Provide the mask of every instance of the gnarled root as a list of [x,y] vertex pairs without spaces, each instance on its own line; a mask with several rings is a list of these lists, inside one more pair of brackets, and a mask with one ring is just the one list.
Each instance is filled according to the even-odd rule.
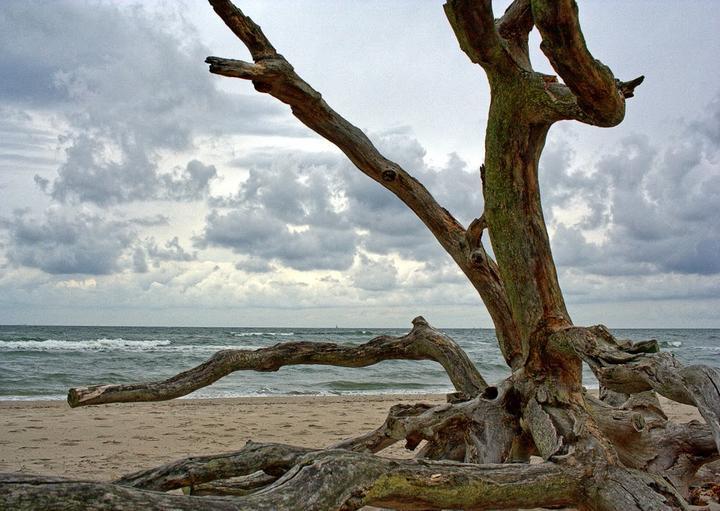
[[[2,508],[20,510],[41,508],[50,510],[73,509],[133,509],[162,510],[172,509],[227,510],[297,510],[300,502],[305,510],[325,511],[335,509],[352,510],[367,505],[404,509],[508,509],[520,507],[571,505],[578,500],[582,473],[574,469],[550,463],[537,465],[515,464],[473,464],[411,460],[394,460],[343,450],[314,450],[302,452],[293,467],[277,481],[250,495],[218,498],[212,497],[186,497],[144,490],[121,484],[81,482],[27,475],[0,475],[0,504]],[[289,446],[260,446],[253,444],[258,450],[264,450],[266,460],[273,465],[299,454],[298,450]]]

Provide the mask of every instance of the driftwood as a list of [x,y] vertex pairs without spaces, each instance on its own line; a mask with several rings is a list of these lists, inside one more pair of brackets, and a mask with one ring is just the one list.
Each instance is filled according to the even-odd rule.
[[[697,470],[720,456],[720,372],[705,366],[684,366],[654,341],[635,343],[615,339],[604,326],[574,327],[560,289],[543,215],[538,182],[538,163],[549,128],[564,119],[608,128],[623,121],[626,104],[644,78],[622,81],[591,54],[584,41],[574,0],[515,0],[497,20],[490,0],[448,0],[443,8],[463,52],[487,74],[492,96],[485,140],[486,158],[481,170],[485,208],[466,230],[408,171],[381,155],[364,133],[333,110],[272,45],[258,25],[228,0],[209,0],[216,13],[250,51],[253,62],[208,56],[211,73],[250,81],[256,89],[288,105],[297,119],[341,149],[358,169],[393,193],[420,218],[477,290],[494,322],[500,349],[512,373],[505,381],[490,386],[458,345],[419,316],[405,337],[379,337],[357,347],[327,343],[291,342],[256,350],[223,350],[203,364],[164,381],[119,385],[98,385],[71,389],[67,398],[71,406],[172,399],[208,385],[235,370],[276,371],[289,364],[318,364],[360,367],[391,359],[432,360],[442,365],[456,389],[446,405],[395,405],[378,429],[323,449],[250,443],[238,452],[192,457],[105,483],[16,474],[0,475],[0,509],[65,509],[352,510],[367,505],[396,509],[505,509],[572,506],[582,510],[645,511],[687,509]],[[680,424],[667,420],[656,394],[697,407],[705,421]],[[542,49],[560,78],[533,71],[527,37],[534,26],[541,32]],[[590,396],[581,385],[581,364],[589,364],[602,386],[601,399]],[[400,440],[416,454],[414,460],[393,460],[376,455]],[[483,247],[483,233],[488,232],[496,260]],[[543,463],[529,464],[531,455],[543,458]],[[182,489],[186,495],[166,493]]]

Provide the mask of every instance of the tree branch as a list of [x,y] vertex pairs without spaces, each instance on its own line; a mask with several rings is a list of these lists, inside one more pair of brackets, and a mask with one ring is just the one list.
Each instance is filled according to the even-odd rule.
[[472,62],[482,65],[485,69],[512,68],[514,64],[505,51],[496,27],[493,13],[491,0],[448,0],[444,6],[445,13],[463,52],[467,54]]
[[344,346],[332,343],[289,342],[255,350],[224,350],[217,353],[203,364],[163,381],[71,388],[68,394],[68,403],[73,407],[109,403],[169,400],[186,395],[193,391],[211,384],[230,373],[241,370],[276,371],[283,366],[305,364],[363,367],[387,360],[434,360],[442,365],[457,390],[473,397],[486,388],[487,384],[467,355],[453,340],[430,326],[424,318],[418,317],[413,320],[413,327],[409,333],[401,337],[379,336],[360,346]]
[[587,117],[586,122],[605,127],[615,126],[621,122],[625,113],[625,97],[632,97],[632,91],[643,79],[634,80],[624,85],[616,80],[611,70],[601,62],[592,56],[586,45],[579,22],[576,0],[532,0],[532,15],[542,37],[541,48],[554,68],[577,98],[578,105]]
[[296,465],[276,482],[255,493],[246,496],[217,498],[209,497],[198,498],[164,494],[115,484],[79,482],[55,478],[17,474],[0,474],[0,507],[20,511],[31,509],[63,510],[73,507],[99,511],[108,509],[187,510],[296,510],[300,501],[304,510],[324,511],[331,509],[354,510],[366,505],[404,509],[505,509],[570,505],[578,500],[582,482],[580,470],[553,464],[488,464],[484,465],[410,460],[395,460],[341,450],[310,451],[299,458]]
[[594,480],[595,484],[588,484],[585,491],[587,496],[585,500],[586,508],[599,511],[619,510],[626,511],[689,511],[689,505],[676,490],[660,476],[615,466],[607,466],[604,471],[597,470]]
[[229,479],[221,479],[185,488],[183,490],[191,495],[200,496],[242,496],[251,494],[275,482],[279,478],[260,471],[249,475],[237,477]]
[[508,46],[508,50],[518,64],[526,70],[531,71],[532,67],[530,62],[528,42],[528,37],[534,25],[530,0],[514,0],[506,10],[502,17],[496,21],[496,26],[498,34],[505,40]]
[[[269,94],[290,106],[294,115],[305,125],[338,147],[361,171],[393,193],[410,208],[432,233],[442,246],[459,266],[479,293],[493,320],[501,347],[508,363],[518,363],[520,351],[518,331],[513,321],[507,296],[496,265],[472,259],[472,250],[468,247],[463,226],[444,208],[440,205],[425,187],[396,163],[384,157],[363,132],[332,109],[313,88],[298,75],[288,61],[274,49],[258,25],[228,0],[209,0],[216,12],[249,49],[256,64],[216,57],[207,57],[211,73],[250,80],[258,91]],[[490,26],[496,37],[489,0],[483,0],[484,9],[490,9]]]

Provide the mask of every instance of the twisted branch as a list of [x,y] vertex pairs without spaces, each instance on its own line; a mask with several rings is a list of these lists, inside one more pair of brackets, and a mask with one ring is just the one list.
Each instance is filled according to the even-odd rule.
[[[464,227],[445,209],[441,206],[424,186],[399,165],[383,156],[364,133],[331,108],[323,99],[321,95],[299,76],[289,62],[275,50],[259,26],[228,0],[209,0],[216,12],[226,24],[250,50],[254,63],[209,56],[206,61],[210,66],[210,72],[219,75],[250,80],[258,91],[269,94],[290,106],[293,114],[305,125],[338,147],[355,165],[358,169],[393,193],[415,213],[459,266],[479,293],[493,320],[502,351],[507,361],[514,363],[520,353],[519,334],[513,321],[506,293],[496,264],[485,260],[472,260],[472,250],[466,242]],[[490,21],[493,33],[495,29],[491,16]],[[480,2],[490,5],[490,0]]]
[[[331,448],[346,449],[358,452],[367,452],[376,453],[399,441],[406,440],[406,449],[413,450],[425,439],[431,445],[440,446],[443,442],[452,440],[453,445],[449,446],[456,454],[451,457],[442,458],[477,463],[502,463],[509,459],[515,441],[520,431],[518,417],[512,413],[512,400],[516,395],[510,386],[501,386],[499,390],[494,387],[489,387],[479,396],[469,401],[433,406],[425,404],[401,405],[392,406],[385,421],[379,428],[366,434],[337,443]],[[417,457],[432,457],[427,449]]]
[[474,396],[486,388],[487,384],[467,355],[452,339],[431,327],[423,317],[413,319],[413,329],[403,337],[379,336],[364,344],[357,346],[345,346],[332,343],[289,342],[255,350],[224,350],[217,353],[204,363],[163,381],[81,387],[69,389],[68,402],[72,407],[112,403],[168,400],[183,396],[204,387],[233,372],[241,370],[276,371],[284,366],[306,364],[351,367],[363,367],[387,360],[434,360],[442,365],[456,389],[468,396]]

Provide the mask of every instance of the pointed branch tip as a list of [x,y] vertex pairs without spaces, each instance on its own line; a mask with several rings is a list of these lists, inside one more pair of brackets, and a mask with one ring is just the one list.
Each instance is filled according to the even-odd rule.
[[634,92],[635,88],[642,84],[645,78],[644,75],[642,75],[634,79],[626,82],[618,81],[618,88],[623,96],[626,98],[630,98],[634,96]]

